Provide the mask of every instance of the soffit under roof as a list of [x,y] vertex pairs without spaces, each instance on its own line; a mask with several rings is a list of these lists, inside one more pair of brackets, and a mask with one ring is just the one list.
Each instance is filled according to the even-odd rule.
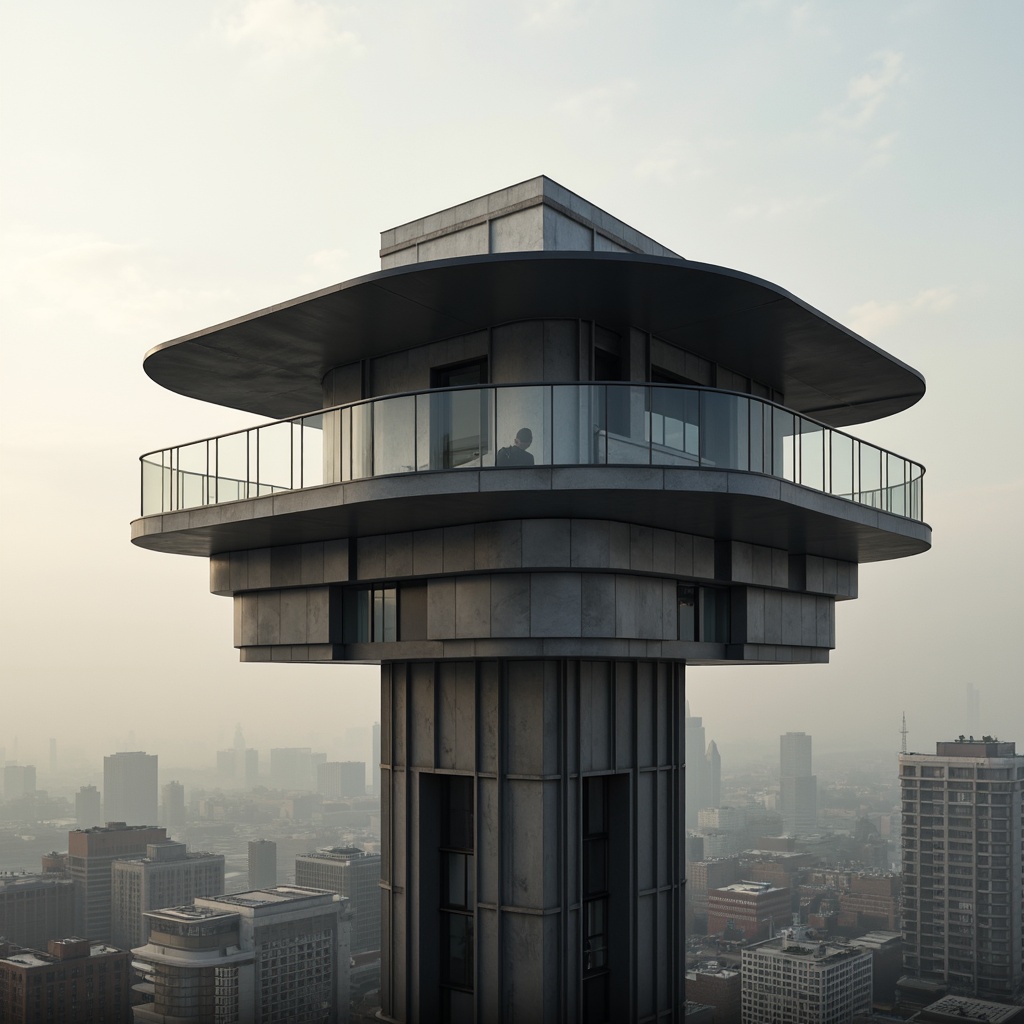
[[410,265],[357,278],[155,347],[145,356],[144,369],[158,384],[186,396],[274,418],[285,418],[322,406],[321,379],[330,368],[502,324],[526,319],[583,318],[624,333],[632,326],[770,385],[785,394],[787,406],[836,427],[879,418],[912,406],[925,392],[921,374],[772,283],[729,269],[675,258],[600,252],[536,252],[474,256]]

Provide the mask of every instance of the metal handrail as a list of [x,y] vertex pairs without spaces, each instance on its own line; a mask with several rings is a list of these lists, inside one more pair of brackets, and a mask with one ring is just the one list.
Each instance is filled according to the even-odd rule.
[[[659,465],[725,469],[761,473],[919,521],[923,519],[923,466],[762,398],[743,393],[689,385],[609,382],[545,382],[411,391],[357,401],[141,455],[143,516],[365,478],[463,468],[495,468],[499,441],[510,445],[517,428],[529,424],[535,433],[531,449],[537,465]],[[463,445],[451,433],[462,428]]]

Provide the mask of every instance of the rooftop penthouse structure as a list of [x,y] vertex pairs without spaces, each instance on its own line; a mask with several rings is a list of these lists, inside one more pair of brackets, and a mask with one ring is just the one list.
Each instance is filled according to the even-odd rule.
[[210,558],[212,591],[234,600],[234,642],[243,661],[381,664],[382,1011],[389,1020],[681,1020],[683,1012],[684,739],[685,665],[823,663],[834,644],[834,604],[857,595],[857,563],[907,556],[928,549],[920,464],[857,439],[839,428],[906,410],[925,393],[920,374],[777,286],[742,273],[687,260],[543,176],[382,233],[380,271],[157,346],[144,359],[156,383],[186,396],[273,418],[242,431],[143,455],[140,516],[132,525],[132,542],[147,549]]

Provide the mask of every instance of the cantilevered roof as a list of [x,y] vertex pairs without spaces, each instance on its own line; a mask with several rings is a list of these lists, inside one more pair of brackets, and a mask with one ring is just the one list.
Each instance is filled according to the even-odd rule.
[[519,252],[465,257],[399,267],[351,280],[155,347],[145,356],[145,371],[160,385],[186,396],[274,418],[284,418],[322,406],[321,378],[333,367],[510,322],[547,318],[584,318],[624,333],[631,326],[782,390],[787,406],[830,425],[841,426],[891,415],[916,403],[925,392],[921,374],[779,287],[738,271],[678,258],[603,252]]

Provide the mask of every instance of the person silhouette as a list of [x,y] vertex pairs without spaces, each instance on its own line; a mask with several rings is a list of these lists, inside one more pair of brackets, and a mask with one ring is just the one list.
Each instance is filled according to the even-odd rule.
[[535,462],[534,456],[527,450],[533,442],[533,435],[531,429],[523,426],[516,434],[512,445],[499,450],[497,456],[497,463],[498,467],[515,466],[533,466]]

